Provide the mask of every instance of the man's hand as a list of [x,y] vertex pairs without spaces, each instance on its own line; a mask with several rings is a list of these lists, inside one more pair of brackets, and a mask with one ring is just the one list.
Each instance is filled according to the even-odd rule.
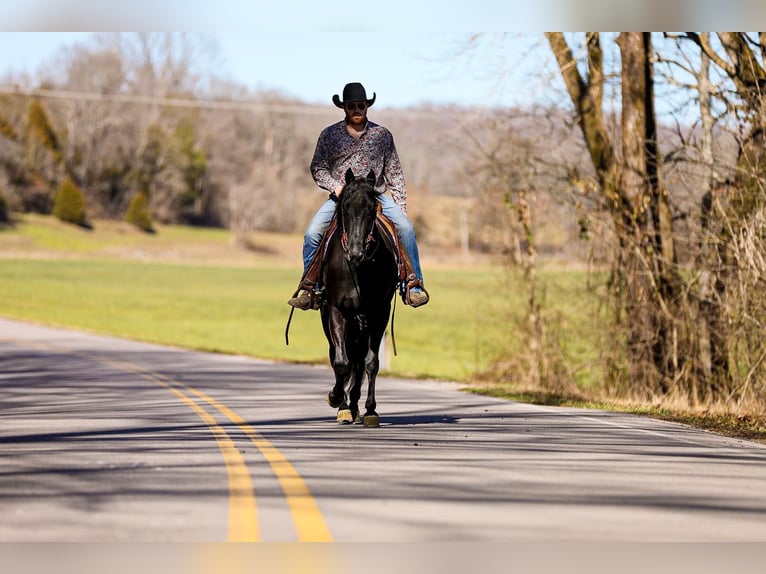
[[341,194],[345,186],[341,185],[337,187],[336,187],[334,191],[329,194],[329,199],[334,200],[332,201],[337,201]]

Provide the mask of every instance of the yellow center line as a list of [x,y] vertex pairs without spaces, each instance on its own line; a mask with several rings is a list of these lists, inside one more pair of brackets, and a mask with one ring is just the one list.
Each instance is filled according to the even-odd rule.
[[[211,405],[239,427],[250,440],[269,464],[280,485],[291,513],[298,540],[302,542],[332,542],[333,538],[318,506],[301,476],[284,455],[271,443],[234,411],[205,393],[163,375],[150,373],[131,363],[120,363],[126,368],[167,387],[186,401],[202,419],[200,411],[212,420],[212,424],[218,427],[228,441],[231,442],[223,428],[217,425],[207,412],[175,387],[181,387]],[[235,457],[241,457],[234,446]],[[229,461],[224,454],[228,469]],[[219,435],[213,430],[217,440]],[[211,429],[215,427],[206,422]],[[223,453],[225,448],[221,447]]]
[[159,380],[154,381],[166,387],[185,403],[202,419],[212,432],[223,456],[228,476],[229,492],[229,513],[228,540],[234,542],[256,542],[260,540],[256,501],[253,482],[243,457],[224,428],[220,426],[210,414],[179,390]]
[[306,542],[332,542],[333,538],[324,520],[316,502],[305,483],[295,468],[279,450],[235,412],[211,397],[191,387],[187,387],[190,392],[207,402],[226,416],[244,432],[270,465],[280,485],[289,506],[299,541]]
[[[211,431],[224,458],[229,486],[229,518],[228,541],[260,541],[260,534],[254,485],[246,464],[235,444],[226,431],[209,413],[181,390],[185,390],[206,402],[235,423],[250,440],[269,464],[279,483],[288,504],[299,542],[332,542],[333,538],[318,506],[301,476],[284,455],[271,443],[235,412],[205,393],[158,373],[152,373],[129,362],[98,358],[97,360],[137,374],[168,389],[198,415]],[[46,350],[56,350],[51,346],[25,340],[25,345]]]
[[210,429],[222,454],[227,472],[229,491],[229,507],[228,540],[232,542],[255,542],[260,541],[259,523],[253,482],[244,459],[224,428],[203,408],[173,385],[187,387],[162,375],[150,373],[133,364],[120,361],[101,360],[121,369],[131,371],[168,389],[197,414]]

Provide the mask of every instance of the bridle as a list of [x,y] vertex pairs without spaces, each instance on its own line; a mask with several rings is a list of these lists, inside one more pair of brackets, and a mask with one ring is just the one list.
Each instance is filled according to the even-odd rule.
[[[346,256],[348,259],[350,256],[348,244],[348,236],[347,232],[345,228],[345,220],[342,226],[341,241],[341,245]],[[364,250],[366,255],[370,244],[375,243],[374,231],[376,223],[373,217],[372,225],[364,243]]]
[[[350,260],[350,254],[348,246],[348,234],[346,228],[344,215],[341,210],[341,234],[340,241],[350,273],[350,274],[357,296],[361,299],[361,293],[356,271],[352,268]],[[377,218],[378,203],[376,198],[375,210],[372,215],[372,222],[364,243],[364,256],[363,261],[373,258],[382,241],[376,241],[374,234],[375,229],[378,223]],[[393,298],[393,308],[391,314],[391,339],[393,347],[393,352],[396,357],[397,351],[396,340],[394,330],[394,319],[396,307],[396,295]],[[375,249],[372,253],[368,253],[369,245],[375,243]]]
[[[374,212],[372,216],[370,229],[364,241],[364,251],[365,255],[364,260],[370,259],[377,250],[377,243],[374,236],[374,232],[376,225],[376,213]],[[350,255],[348,243],[348,235],[345,223],[345,217],[341,217],[341,245],[347,260],[350,260]],[[371,253],[373,254],[368,253],[369,248],[372,243],[376,243],[376,249]],[[377,204],[375,208],[377,211]]]

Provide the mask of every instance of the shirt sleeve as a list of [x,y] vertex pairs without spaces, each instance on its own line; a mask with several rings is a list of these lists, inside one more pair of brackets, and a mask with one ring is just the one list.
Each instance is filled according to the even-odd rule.
[[331,142],[327,128],[320,133],[310,167],[310,171],[314,180],[319,187],[329,192],[333,192],[341,183],[332,176],[329,159],[331,156],[330,146]]
[[384,158],[384,176],[386,185],[389,190],[394,201],[398,205],[405,215],[407,215],[407,193],[405,180],[402,168],[392,135],[389,135],[390,142],[386,150]]

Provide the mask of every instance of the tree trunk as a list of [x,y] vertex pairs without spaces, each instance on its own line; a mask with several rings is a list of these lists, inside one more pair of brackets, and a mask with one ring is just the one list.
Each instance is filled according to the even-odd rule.
[[617,40],[622,56],[622,154],[620,162],[611,146],[601,109],[603,88],[602,60],[598,33],[587,33],[589,82],[581,77],[571,52],[562,34],[548,33],[548,39],[579,117],[580,125],[619,239],[618,250],[616,254],[612,293],[618,310],[618,321],[625,319],[628,388],[633,394],[648,395],[668,392],[682,368],[678,343],[685,335],[678,330],[673,304],[681,291],[681,281],[677,271],[670,205],[662,177],[660,156],[658,152],[654,103],[650,33],[622,33]]
[[[720,236],[720,207],[714,204],[721,193],[720,182],[716,181],[713,152],[713,134],[714,120],[712,110],[713,87],[710,77],[710,58],[703,49],[701,53],[701,64],[698,79],[701,124],[702,128],[700,148],[701,162],[704,168],[705,178],[700,210],[700,220],[701,236],[697,264],[700,274],[698,293],[699,321],[696,378],[702,381],[712,381],[714,385],[697,385],[693,394],[694,401],[703,402],[712,398],[711,390],[723,385],[728,386],[727,381],[729,377],[728,330],[724,310],[723,297],[725,286],[721,278],[723,272]],[[703,33],[704,42],[709,43],[708,33]]]
[[[751,38],[741,32],[720,32],[718,36],[724,53],[718,53],[711,45],[709,35],[689,33],[689,37],[698,44],[704,54],[730,77],[742,102],[743,124],[750,126],[750,131],[742,138],[733,185],[724,186],[717,195],[714,191],[703,208],[703,218],[710,212],[718,215],[720,224],[716,224],[717,266],[713,267],[715,274],[715,289],[710,293],[714,298],[709,316],[712,395],[727,400],[737,394],[734,387],[745,388],[749,375],[741,385],[735,385],[736,370],[731,366],[737,363],[756,366],[762,363],[762,330],[759,326],[753,333],[753,324],[758,325],[765,310],[761,305],[762,297],[748,292],[748,281],[743,282],[742,277],[758,276],[761,272],[749,253],[738,242],[759,227],[766,200],[763,181],[766,177],[766,99],[763,94],[766,87],[766,71],[760,61],[766,53],[766,33],[759,33],[760,55],[754,50]],[[734,357],[735,348],[748,349],[740,360]],[[744,344],[737,344],[736,337]]]

